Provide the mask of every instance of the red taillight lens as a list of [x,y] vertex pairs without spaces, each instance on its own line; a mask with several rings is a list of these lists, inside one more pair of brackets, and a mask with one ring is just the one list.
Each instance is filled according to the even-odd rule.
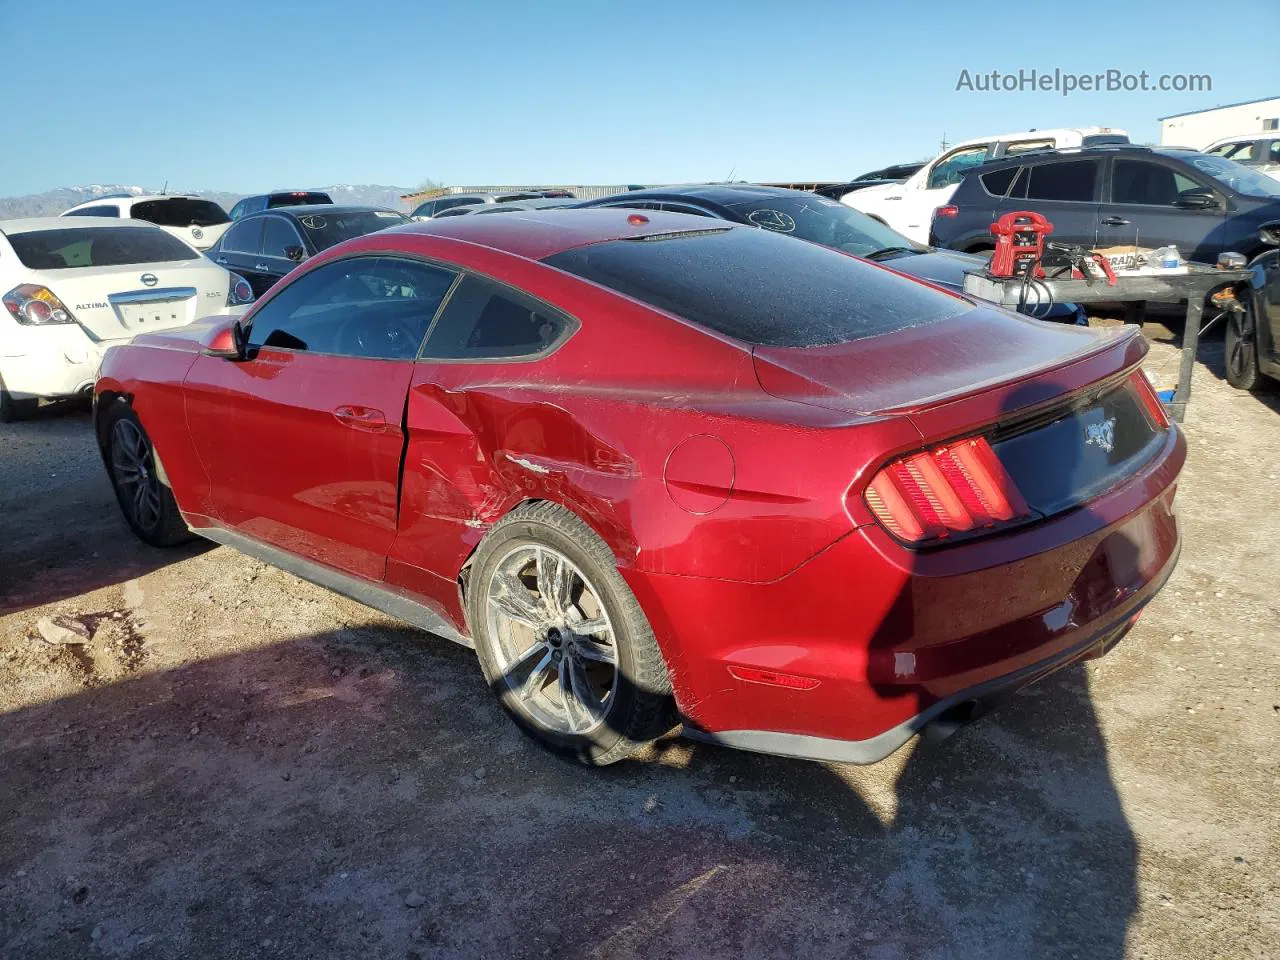
[[867,505],[882,525],[898,538],[912,543],[943,539],[955,534],[993,527],[1030,516],[1030,509],[984,437],[980,436],[909,456],[886,466],[873,478],[865,494]]
[[1146,411],[1154,426],[1160,429],[1167,429],[1170,425],[1168,415],[1156,391],[1144,371],[1138,370],[1131,378],[1131,382],[1135,391],[1141,400]]
[[935,218],[953,218],[958,216],[959,211],[957,206],[953,205],[944,205],[935,209],[934,214]]

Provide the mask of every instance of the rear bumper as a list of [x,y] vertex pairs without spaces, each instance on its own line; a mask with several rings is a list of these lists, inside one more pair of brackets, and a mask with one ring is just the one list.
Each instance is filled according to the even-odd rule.
[[96,378],[104,348],[90,340],[78,325],[69,324],[52,327],[24,329],[0,346],[0,377],[6,389],[17,398],[53,398],[73,396],[90,390]]
[[[1139,610],[1158,593],[1175,567],[1181,543],[1173,506],[1176,479],[1185,458],[1185,442],[1175,428],[1159,455],[1130,481],[1086,506],[1020,531],[929,552],[906,551],[876,525],[861,527],[778,581],[754,584],[622,570],[646,612],[666,655],[678,704],[692,735],[743,748],[797,756],[860,762],[877,761],[962,703],[985,705],[1057,668],[1109,648],[1123,635]],[[741,678],[742,667],[802,679],[795,687]]]

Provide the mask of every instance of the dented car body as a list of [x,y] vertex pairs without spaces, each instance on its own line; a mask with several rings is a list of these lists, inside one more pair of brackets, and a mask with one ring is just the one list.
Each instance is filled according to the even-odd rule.
[[355,239],[316,256],[253,308],[236,331],[226,319],[142,336],[107,353],[95,397],[100,444],[130,525],[152,543],[172,542],[162,498],[171,496],[182,525],[478,649],[490,684],[522,727],[555,749],[598,763],[619,759],[681,719],[687,733],[738,747],[809,758],[869,762],[887,755],[929,724],[952,725],[1044,673],[1111,648],[1172,573],[1180,543],[1172,502],[1186,447],[1141,374],[1142,337],[1043,324],[930,287],[858,259],[763,231],[673,214],[584,210],[443,219]]

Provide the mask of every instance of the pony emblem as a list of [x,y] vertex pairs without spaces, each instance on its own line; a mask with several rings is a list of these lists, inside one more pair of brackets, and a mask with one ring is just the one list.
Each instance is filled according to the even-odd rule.
[[1113,417],[1096,424],[1089,424],[1085,426],[1085,445],[1095,445],[1101,448],[1105,453],[1110,453],[1114,447],[1114,436],[1115,418]]

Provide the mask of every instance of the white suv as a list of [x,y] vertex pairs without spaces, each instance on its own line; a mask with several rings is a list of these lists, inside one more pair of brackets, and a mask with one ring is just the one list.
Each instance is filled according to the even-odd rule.
[[196,197],[179,195],[150,195],[105,196],[74,206],[60,216],[127,218],[142,220],[158,226],[201,251],[209,249],[229,227],[232,218],[216,203]]
[[947,202],[968,169],[996,158],[1041,150],[1129,142],[1126,131],[1104,127],[1084,127],[1030,131],[966,140],[931,160],[904,182],[875,185],[844,194],[840,199],[844,204],[876,218],[912,240],[922,244],[927,244],[933,211]]
[[199,254],[192,247],[151,224],[128,220],[41,218],[0,222],[0,421],[12,421],[34,412],[40,398],[68,397],[87,392],[95,381],[102,354],[113,344],[126,342],[139,332],[186,324],[212,314],[242,312],[254,297],[246,281]]
[[1203,148],[1201,152],[1218,156],[1250,166],[1280,181],[1280,130],[1258,134],[1237,135],[1218,140]]

